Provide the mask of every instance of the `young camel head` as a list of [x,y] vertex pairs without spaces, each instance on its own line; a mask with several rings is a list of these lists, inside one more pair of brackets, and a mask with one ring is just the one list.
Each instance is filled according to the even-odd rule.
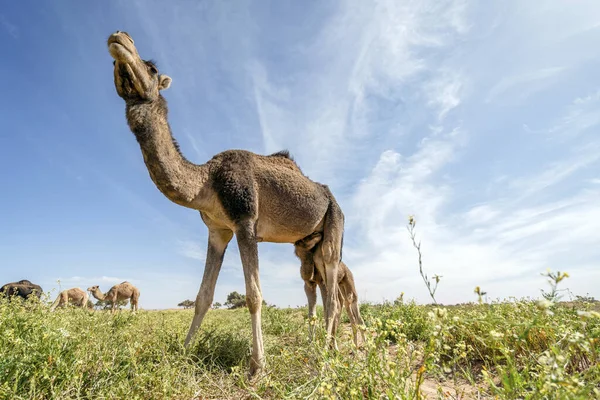
[[110,35],[107,42],[109,52],[114,59],[114,81],[117,93],[122,98],[126,101],[152,101],[157,99],[159,95],[159,91],[166,89],[170,86],[172,79],[166,75],[160,74],[155,64],[151,61],[142,60],[139,55],[134,45],[134,41],[127,32],[117,31]]
[[88,288],[87,287],[87,291],[93,293],[93,294],[99,292],[99,290],[101,294],[101,292],[98,285],[94,285],[96,286],[92,286]]

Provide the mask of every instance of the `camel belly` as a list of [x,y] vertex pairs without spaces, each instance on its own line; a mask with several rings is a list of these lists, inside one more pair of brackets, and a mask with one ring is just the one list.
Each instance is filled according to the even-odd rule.
[[293,243],[298,240],[302,239],[316,231],[322,231],[323,227],[322,220],[315,223],[307,221],[299,221],[296,223],[288,222],[287,224],[274,221],[259,219],[256,225],[256,237],[258,241],[276,243]]

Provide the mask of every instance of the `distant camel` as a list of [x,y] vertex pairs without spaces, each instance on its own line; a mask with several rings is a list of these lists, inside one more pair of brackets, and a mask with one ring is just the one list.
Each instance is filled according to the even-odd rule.
[[[316,313],[316,287],[318,284],[323,300],[327,298],[327,288],[317,265],[322,262],[320,256],[320,252],[316,251],[322,239],[322,235],[317,232],[295,243],[295,254],[301,261],[301,276],[305,283],[304,288],[308,301],[308,315],[310,320]],[[352,273],[344,262],[340,261],[338,273],[338,291],[337,295],[339,303],[345,306],[353,331],[353,339],[356,346],[359,346],[358,335],[358,326],[364,324],[358,305],[358,298]],[[339,325],[339,321],[342,310],[340,306],[334,316],[333,332],[335,344],[335,334]],[[326,315],[327,302],[323,301],[324,310]],[[310,331],[311,339],[313,334],[313,329],[311,326]],[[361,331],[361,338],[364,342],[364,335]]]
[[130,300],[132,311],[137,311],[138,307],[138,301],[140,293],[139,289],[132,285],[130,282],[125,281],[116,285],[115,285],[104,294],[100,290],[98,285],[90,287],[87,289],[98,300],[110,302],[112,306],[112,313],[116,312],[116,306],[119,301]]
[[41,287],[27,280],[21,280],[17,282],[8,283],[0,288],[0,292],[6,296],[17,296],[25,299],[32,294],[40,298],[43,291]]
[[88,293],[79,288],[72,288],[70,289],[64,290],[59,293],[56,299],[50,307],[50,311],[54,311],[58,307],[64,307],[68,304],[71,303],[76,306],[83,308],[87,306],[89,296]]

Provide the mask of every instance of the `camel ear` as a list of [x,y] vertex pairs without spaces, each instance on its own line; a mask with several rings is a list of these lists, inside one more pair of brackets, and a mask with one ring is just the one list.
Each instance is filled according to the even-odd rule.
[[165,75],[160,75],[159,78],[159,84],[158,89],[160,90],[164,90],[169,88],[171,84],[172,80],[169,76]]

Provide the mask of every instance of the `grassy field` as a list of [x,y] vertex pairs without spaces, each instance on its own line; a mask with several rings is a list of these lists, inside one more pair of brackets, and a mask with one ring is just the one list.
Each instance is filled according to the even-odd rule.
[[392,304],[361,304],[368,339],[363,349],[354,349],[346,319],[338,341],[341,349],[338,353],[325,350],[322,318],[317,321],[317,335],[313,343],[308,343],[308,322],[305,308],[289,309],[263,308],[263,326],[268,365],[266,374],[250,383],[245,377],[251,341],[249,316],[246,309],[210,311],[193,347],[185,352],[183,342],[193,311],[139,311],[136,315],[124,310],[112,316],[109,312],[65,309],[50,314],[46,303],[0,300],[0,399],[175,399],[314,398],[339,399],[362,398],[477,398],[526,399],[583,399],[600,398],[600,322],[597,303],[540,303],[526,300],[511,302],[465,304],[460,306],[438,307],[406,303],[399,299]]

